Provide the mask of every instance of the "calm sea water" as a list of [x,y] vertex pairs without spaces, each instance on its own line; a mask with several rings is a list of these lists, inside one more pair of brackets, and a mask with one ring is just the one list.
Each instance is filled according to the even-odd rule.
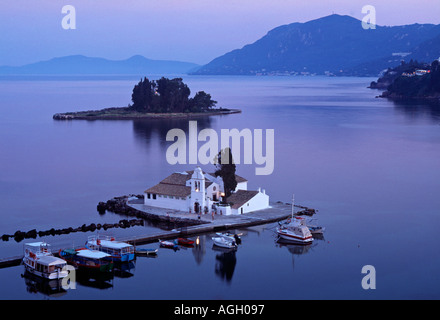
[[[264,187],[273,200],[290,201],[293,192],[297,203],[318,209],[318,223],[326,227],[325,236],[308,247],[280,244],[275,241],[273,224],[241,230],[243,243],[234,254],[213,250],[210,235],[200,235],[200,247],[176,251],[161,249],[157,258],[138,258],[135,264],[108,282],[81,281],[75,290],[68,290],[61,295],[48,295],[48,289],[22,277],[23,266],[0,269],[0,299],[219,299],[397,299],[440,298],[439,277],[440,261],[438,231],[440,223],[440,109],[427,105],[401,105],[375,98],[378,92],[366,88],[372,78],[275,77],[208,77],[182,76],[193,92],[201,90],[210,93],[220,106],[243,109],[241,114],[198,120],[198,129],[275,129],[275,170],[270,176],[255,176],[255,165],[239,165],[237,173],[249,179],[249,189]],[[166,163],[165,152],[170,143],[165,141],[165,134],[172,128],[188,129],[187,120],[153,121],[84,121],[62,122],[51,120],[54,113],[128,105],[132,88],[138,79],[92,79],[51,78],[28,80],[0,80],[0,235],[22,230],[77,227],[83,224],[113,222],[125,218],[109,213],[100,216],[96,210],[97,203],[119,195],[138,194],[173,172],[194,168],[190,165],[173,166]],[[90,233],[76,233],[68,235],[42,238],[55,246],[81,245]],[[361,285],[363,265],[373,265],[376,270],[376,290],[364,290]],[[24,240],[17,244],[12,238],[9,242],[0,241],[0,257],[20,255]],[[111,229],[108,233],[119,236],[157,232],[157,227],[148,225],[127,229]]]

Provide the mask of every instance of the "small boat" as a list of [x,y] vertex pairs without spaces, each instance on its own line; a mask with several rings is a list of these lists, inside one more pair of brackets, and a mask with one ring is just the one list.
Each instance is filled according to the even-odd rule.
[[28,243],[24,245],[24,254],[23,261],[26,271],[37,276],[47,279],[60,279],[64,278],[68,276],[68,272],[65,267],[67,266],[67,262],[64,260],[56,257],[52,254],[48,244],[44,242],[36,242],[32,243]]
[[309,229],[312,234],[323,234],[325,230],[325,228],[320,226],[308,226]]
[[177,238],[177,241],[176,239],[175,244],[178,244],[184,246],[190,246],[194,244],[194,241],[190,239],[186,238]]
[[276,229],[277,234],[283,239],[305,244],[310,243],[314,240],[308,227],[305,225],[304,218],[298,217],[293,217],[287,220],[287,224],[280,224]]
[[166,248],[174,249],[175,250],[179,250],[179,246],[173,242],[169,241],[159,240],[160,246]]
[[234,234],[229,232],[226,232],[222,233],[216,233],[217,236],[223,237],[231,240],[236,242],[237,244],[241,244],[241,239],[238,234]]
[[236,242],[227,238],[223,237],[212,237],[212,241],[214,242],[214,245],[224,248],[236,248],[237,246]]
[[158,249],[146,248],[136,248],[135,253],[138,255],[155,256],[157,255],[158,251]]
[[125,242],[117,241],[112,237],[100,235],[96,236],[90,236],[87,241],[85,246],[89,249],[101,251],[110,255],[109,259],[119,262],[128,262],[134,260],[135,256],[134,252],[135,250],[134,246]]
[[79,249],[65,249],[59,251],[59,256],[64,259],[75,267],[79,269],[87,270],[97,272],[113,272],[114,262],[108,259],[112,256],[99,250],[92,250],[85,248],[81,248]]

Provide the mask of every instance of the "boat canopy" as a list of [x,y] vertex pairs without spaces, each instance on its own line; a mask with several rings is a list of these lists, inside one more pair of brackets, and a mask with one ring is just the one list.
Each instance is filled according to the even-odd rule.
[[112,256],[101,251],[100,251],[84,249],[78,251],[77,255],[81,257],[95,259],[100,259],[108,257],[110,257]]
[[44,256],[39,258],[38,257],[37,263],[48,266],[59,265],[65,265],[66,263],[66,261],[62,259],[54,257],[55,256]]
[[[97,240],[99,241],[98,243],[103,247],[112,248],[110,249],[115,249],[119,250],[120,249],[132,247],[132,245],[124,242],[117,241],[101,240]],[[96,240],[92,240],[88,242],[92,245],[97,245],[97,241]]]
[[25,246],[36,247],[44,246],[48,246],[50,245],[45,242],[34,242],[32,243],[25,243]]

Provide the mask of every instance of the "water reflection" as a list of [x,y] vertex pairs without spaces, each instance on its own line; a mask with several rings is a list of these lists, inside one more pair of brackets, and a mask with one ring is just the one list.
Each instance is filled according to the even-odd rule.
[[220,253],[216,255],[215,274],[225,281],[229,283],[231,282],[237,261],[236,256],[236,249],[232,249],[222,248],[215,246],[213,246],[213,250],[220,252]]
[[[285,247],[292,255],[292,266],[294,270],[295,264],[295,256],[299,256],[305,254],[309,252],[311,248],[317,245],[316,241],[313,242],[308,244],[303,244],[297,243],[280,238],[278,238],[275,243],[276,243],[277,247],[281,248]],[[313,235],[313,236],[315,240],[315,235]]]
[[76,279],[77,283],[81,285],[86,287],[100,289],[100,290],[112,288],[113,286],[114,273],[95,273],[89,272],[82,270],[84,272],[78,271]]
[[197,265],[201,265],[203,258],[206,253],[206,235],[201,235],[196,237],[194,248],[193,246],[192,251],[194,257],[197,264]]
[[40,293],[47,297],[53,298],[60,297],[66,294],[67,292],[62,286],[62,279],[56,279],[52,280],[44,279],[26,271],[21,276],[24,278],[27,292],[34,294]]
[[169,130],[174,129],[182,129],[187,135],[189,130],[188,126],[191,119],[197,121],[197,127],[198,131],[202,130],[206,128],[211,128],[215,120],[211,117],[199,117],[201,118],[187,119],[145,119],[133,120],[133,129],[136,140],[142,144],[148,146],[158,138],[161,149],[165,148],[169,142],[166,142],[166,136]]
[[431,102],[423,101],[393,101],[394,106],[397,111],[405,115],[409,119],[413,120],[422,119],[426,118],[440,124],[440,103]]
[[114,272],[114,276],[120,278],[129,278],[134,276],[135,265],[134,261],[129,261],[131,262],[119,262],[115,263]]

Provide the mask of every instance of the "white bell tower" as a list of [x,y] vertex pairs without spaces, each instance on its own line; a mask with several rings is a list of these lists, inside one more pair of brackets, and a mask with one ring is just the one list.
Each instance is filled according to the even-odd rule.
[[205,190],[205,177],[200,167],[197,167],[194,172],[190,180],[191,182],[191,212],[197,213],[197,209],[202,214],[205,206],[206,206],[205,195],[206,197]]

